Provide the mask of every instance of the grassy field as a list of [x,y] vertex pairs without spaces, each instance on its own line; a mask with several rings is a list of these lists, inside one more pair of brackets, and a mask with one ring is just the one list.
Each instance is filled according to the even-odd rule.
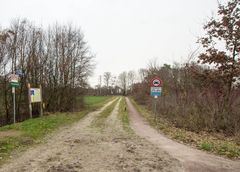
[[69,125],[81,119],[88,113],[95,110],[100,107],[108,101],[112,100],[112,97],[102,96],[88,96],[83,99],[87,105],[83,111],[74,113],[57,113],[46,116],[39,118],[30,119],[23,122],[5,126],[0,128],[0,165],[10,156],[13,151],[18,150],[22,150],[26,149],[30,145],[42,142],[42,138],[53,131],[62,126]]
[[166,120],[158,118],[157,122],[154,120],[154,116],[152,112],[147,110],[144,106],[138,105],[132,98],[131,100],[132,102],[137,109],[143,116],[143,117],[147,119],[150,125],[164,133],[164,134],[177,141],[194,147],[205,151],[211,152],[215,154],[227,157],[233,159],[240,159],[240,145],[236,142],[235,142],[233,138],[228,138],[221,135],[220,134],[203,132],[197,133],[178,128],[175,127],[166,121]]
[[85,96],[84,98],[84,102],[86,107],[98,107],[102,106],[102,104],[107,102],[108,101],[110,100],[108,99],[112,99],[115,97],[111,96],[113,97],[107,96]]

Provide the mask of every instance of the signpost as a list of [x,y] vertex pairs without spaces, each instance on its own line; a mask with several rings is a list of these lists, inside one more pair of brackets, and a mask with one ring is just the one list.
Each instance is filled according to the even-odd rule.
[[150,94],[153,98],[154,96],[154,109],[153,109],[155,117],[154,117],[156,121],[157,107],[157,102],[158,96],[159,98],[162,94],[162,84],[163,84],[162,80],[158,77],[154,77],[151,81],[150,90]]
[[15,74],[11,74],[9,77],[10,84],[12,88],[13,100],[13,122],[16,123],[16,92],[15,94],[16,90],[16,87],[20,87],[18,86],[20,85],[18,81],[19,81],[19,76]]

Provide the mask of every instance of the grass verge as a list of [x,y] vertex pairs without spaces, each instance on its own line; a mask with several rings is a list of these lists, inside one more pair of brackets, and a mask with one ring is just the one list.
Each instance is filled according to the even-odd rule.
[[83,100],[86,108],[94,108],[96,109],[100,107],[104,104],[111,100],[112,100],[116,97],[112,96],[85,96]]
[[[80,112],[70,113],[57,113],[46,116],[39,118],[30,119],[23,122],[5,126],[0,128],[0,165],[4,163],[6,159],[8,159],[12,153],[16,150],[20,150],[20,151],[24,150],[29,146],[38,143],[42,142],[42,138],[53,131],[62,126],[69,125],[79,120],[83,117],[90,112],[95,110],[100,107],[108,101],[109,101],[113,98],[105,96],[104,98],[94,97],[96,98],[89,97],[85,97],[85,102],[89,102],[89,106]],[[6,134],[11,132],[11,135]],[[17,133],[14,136],[14,132]]]
[[119,116],[118,116],[122,123],[123,128],[124,130],[129,132],[130,130],[131,132],[131,129],[129,125],[129,116],[127,111],[127,107],[126,100],[125,98],[122,98],[120,102],[119,111]]
[[232,159],[240,159],[240,145],[239,145],[232,139],[217,135],[213,133],[201,132],[197,133],[174,127],[174,126],[165,120],[160,118],[159,117],[157,121],[154,120],[154,116],[152,112],[148,110],[143,106],[142,105],[138,105],[132,98],[131,101],[136,108],[141,114],[144,118],[146,118],[150,125],[159,130],[166,135],[171,138],[179,142],[189,145],[198,149],[213,153],[217,155],[219,155]]
[[92,122],[92,126],[99,128],[102,130],[105,126],[105,121],[107,117],[111,114],[119,99],[118,97],[117,99],[104,109]]

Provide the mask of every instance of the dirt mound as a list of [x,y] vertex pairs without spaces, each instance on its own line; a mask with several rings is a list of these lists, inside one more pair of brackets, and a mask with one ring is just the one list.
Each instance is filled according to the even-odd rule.
[[14,137],[22,135],[21,134],[21,132],[19,131],[13,130],[9,130],[7,131],[0,131],[0,140],[1,138],[10,137]]

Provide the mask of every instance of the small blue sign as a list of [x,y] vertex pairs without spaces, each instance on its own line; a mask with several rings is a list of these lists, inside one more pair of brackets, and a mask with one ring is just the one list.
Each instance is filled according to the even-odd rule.
[[151,87],[151,90],[150,95],[154,97],[157,97],[161,96],[162,92],[162,87]]
[[30,95],[34,95],[34,90],[30,90]]
[[22,70],[18,69],[17,71],[16,69],[16,75],[20,76],[21,77],[24,75]]

